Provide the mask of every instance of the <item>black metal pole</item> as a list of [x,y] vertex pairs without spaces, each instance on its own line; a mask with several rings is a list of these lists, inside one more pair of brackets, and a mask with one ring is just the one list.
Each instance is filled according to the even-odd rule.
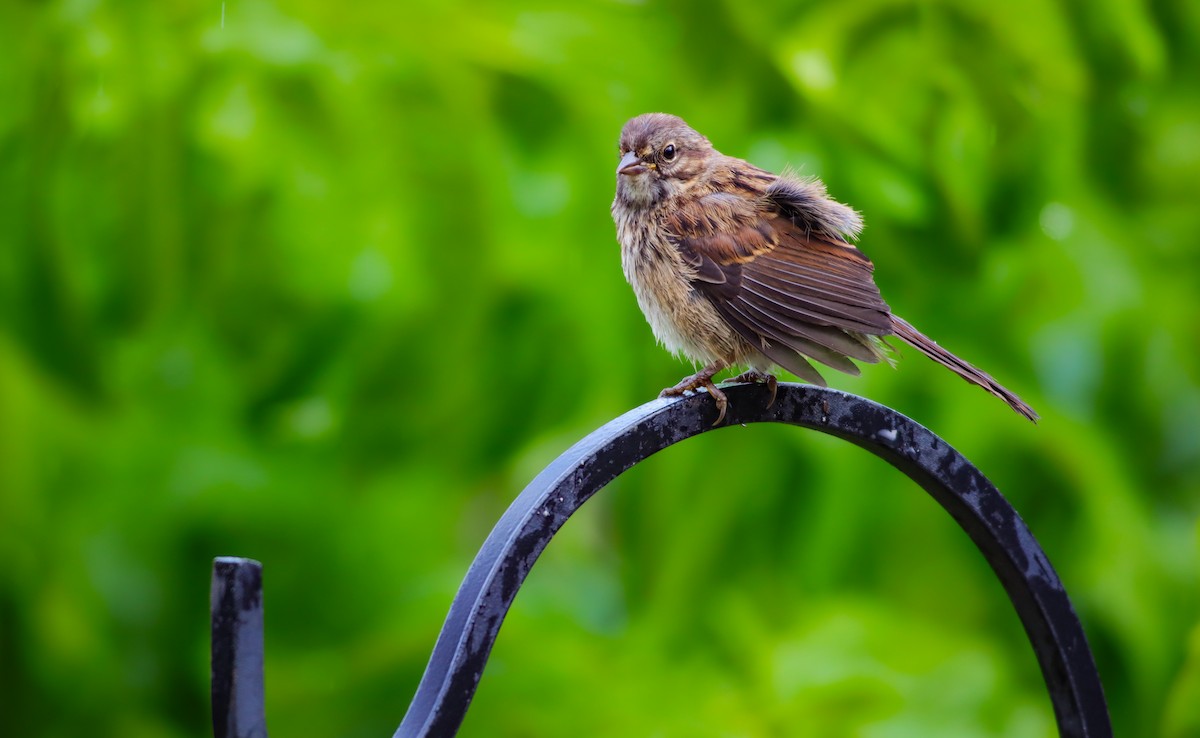
[[[941,504],[973,540],[1003,584],[1027,632],[1045,679],[1061,736],[1065,738],[1111,738],[1112,731],[1101,683],[1080,623],[1060,581],[1029,529],[992,483],[954,449],[921,425],[886,407],[857,396],[809,385],[779,384],[776,402],[768,408],[769,390],[755,384],[725,388],[730,405],[724,428],[757,422],[778,422],[810,428],[841,437],[879,456],[913,479]],[[669,445],[713,429],[716,412],[711,399],[701,393],[692,397],[654,400],[614,420],[580,441],[539,474],[512,504],[485,541],[456,595],[414,698],[393,738],[446,737],[455,735],[473,697],[500,626],[522,582],[553,535],[584,502],[622,472]]]
[[263,626],[261,563],[249,559],[222,557],[215,560],[213,565],[211,597],[212,649],[212,719],[215,738],[267,738],[264,707]]

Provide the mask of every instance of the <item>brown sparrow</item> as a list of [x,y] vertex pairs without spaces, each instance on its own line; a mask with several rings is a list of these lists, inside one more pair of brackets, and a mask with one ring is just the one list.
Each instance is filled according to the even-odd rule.
[[944,349],[891,312],[873,281],[873,263],[851,243],[861,230],[863,220],[855,210],[830,198],[820,180],[776,175],[715,150],[709,141],[676,116],[652,112],[629,120],[620,136],[616,196],[611,207],[621,251],[623,271],[658,341],[674,353],[704,364],[703,369],[661,392],[666,397],[704,388],[716,401],[721,423],[729,403],[711,379],[728,366],[746,366],[750,370],[733,380],[764,382],[775,388],[774,367],[779,366],[814,384],[826,384],[809,359],[855,376],[860,371],[852,359],[875,364],[888,354],[884,337],[893,335],[965,379],[1007,402],[1016,412],[1033,421],[1039,417],[1031,407],[983,372]]

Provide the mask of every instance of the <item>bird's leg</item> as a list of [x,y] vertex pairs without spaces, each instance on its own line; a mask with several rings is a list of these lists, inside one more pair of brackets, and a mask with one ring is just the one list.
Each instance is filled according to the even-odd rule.
[[721,362],[713,362],[691,376],[686,377],[677,384],[661,391],[660,397],[679,396],[703,387],[713,398],[719,411],[718,416],[713,426],[719,425],[724,419],[728,404],[726,396],[712,381],[712,377],[724,369],[727,365]]
[[730,380],[732,382],[766,384],[770,390],[770,399],[766,407],[769,408],[775,403],[777,392],[777,380],[775,376],[767,373],[752,369]]

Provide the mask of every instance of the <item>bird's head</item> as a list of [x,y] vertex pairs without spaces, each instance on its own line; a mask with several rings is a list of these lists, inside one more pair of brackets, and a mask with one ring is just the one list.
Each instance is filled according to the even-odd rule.
[[626,123],[621,134],[619,148],[620,161],[617,167],[617,200],[629,207],[643,207],[654,206],[686,191],[707,168],[714,150],[709,140],[691,128],[679,117],[662,113],[647,113],[634,118]]

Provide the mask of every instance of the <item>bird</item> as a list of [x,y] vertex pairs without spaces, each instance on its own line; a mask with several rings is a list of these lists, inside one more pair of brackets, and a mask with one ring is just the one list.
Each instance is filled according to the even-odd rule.
[[709,140],[674,114],[648,113],[629,119],[620,133],[615,196],[611,208],[620,249],[622,270],[659,344],[704,367],[659,394],[664,398],[705,390],[717,404],[717,426],[724,420],[729,401],[712,377],[730,367],[747,367],[734,381],[768,384],[774,402],[779,367],[812,384],[828,386],[811,361],[855,376],[861,372],[856,362],[890,361],[891,347],[884,339],[895,338],[1007,403],[1014,411],[1035,423],[1039,415],[1026,403],[987,374],[940,346],[890,310],[873,279],[873,262],[854,244],[864,224],[858,211],[831,198],[819,178],[773,173],[716,150]]

